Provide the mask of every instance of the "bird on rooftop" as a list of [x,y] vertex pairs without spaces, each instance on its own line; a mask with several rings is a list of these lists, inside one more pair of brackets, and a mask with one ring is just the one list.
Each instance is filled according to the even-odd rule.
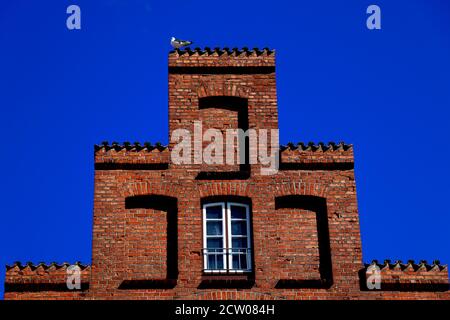
[[176,49],[186,46],[190,45],[194,42],[190,41],[177,39],[174,37],[172,37],[171,40],[171,46]]

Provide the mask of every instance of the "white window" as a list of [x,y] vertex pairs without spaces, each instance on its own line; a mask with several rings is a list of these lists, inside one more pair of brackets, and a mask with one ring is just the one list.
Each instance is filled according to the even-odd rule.
[[251,272],[251,245],[249,205],[231,202],[217,202],[203,205],[203,245],[204,267],[204,272]]

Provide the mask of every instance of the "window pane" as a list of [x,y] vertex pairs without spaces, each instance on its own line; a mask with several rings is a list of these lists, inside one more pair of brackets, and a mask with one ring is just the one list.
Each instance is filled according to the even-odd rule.
[[245,254],[234,254],[233,257],[232,262],[233,260],[233,269],[242,270],[246,270],[247,268],[247,255]]
[[208,257],[208,264],[206,269],[212,270],[219,269],[223,269],[224,267],[223,261],[224,262],[222,254],[210,254]]
[[207,248],[209,249],[214,248],[218,248],[222,249],[223,247],[223,242],[222,238],[208,238],[207,241]]
[[246,219],[246,207],[236,206],[230,206],[231,214],[231,219]]
[[208,221],[206,222],[207,228],[207,235],[222,235],[222,221]]
[[247,234],[247,230],[246,221],[231,221],[231,231],[232,235],[245,235]]
[[206,207],[206,218],[209,219],[222,219],[222,206],[209,206],[211,207]]
[[243,248],[247,248],[248,244],[247,241],[247,237],[238,237],[240,238],[233,237],[232,240],[232,248],[235,249]]

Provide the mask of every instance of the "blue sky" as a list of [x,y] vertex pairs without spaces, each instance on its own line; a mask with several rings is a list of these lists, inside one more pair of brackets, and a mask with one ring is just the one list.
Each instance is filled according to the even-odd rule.
[[[4,265],[16,261],[75,261],[90,262],[93,196],[93,145],[105,140],[168,142],[167,61],[170,36],[192,39],[198,47],[269,47],[277,50],[277,78],[280,133],[282,143],[305,141],[343,141],[354,144],[358,196],[364,260],[382,259],[439,259],[444,263],[450,263],[449,216],[450,147],[450,4],[447,0],[347,1],[241,1],[236,6],[235,2],[209,1],[97,0],[47,1],[2,1],[0,8],[0,121],[2,182],[0,186],[0,298],[3,290]],[[371,31],[366,28],[366,7],[374,3],[381,7],[382,30]],[[69,31],[66,27],[66,8],[71,4],[80,5],[82,14],[81,30]]]

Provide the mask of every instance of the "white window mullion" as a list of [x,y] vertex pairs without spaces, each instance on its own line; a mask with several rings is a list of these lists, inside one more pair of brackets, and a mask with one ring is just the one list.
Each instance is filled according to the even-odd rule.
[[228,258],[228,270],[232,270],[233,269],[233,265],[232,246],[232,242],[231,223],[231,204],[229,203],[227,203],[227,208],[226,212],[227,212],[226,218],[227,222],[227,238]]
[[222,247],[223,253],[223,269],[225,270],[229,269],[228,266],[226,256],[227,258],[227,242],[226,244],[227,238],[227,228],[226,219],[227,215],[226,212],[227,212],[226,208],[225,203],[222,203],[222,230],[223,228],[222,235],[223,243]]

